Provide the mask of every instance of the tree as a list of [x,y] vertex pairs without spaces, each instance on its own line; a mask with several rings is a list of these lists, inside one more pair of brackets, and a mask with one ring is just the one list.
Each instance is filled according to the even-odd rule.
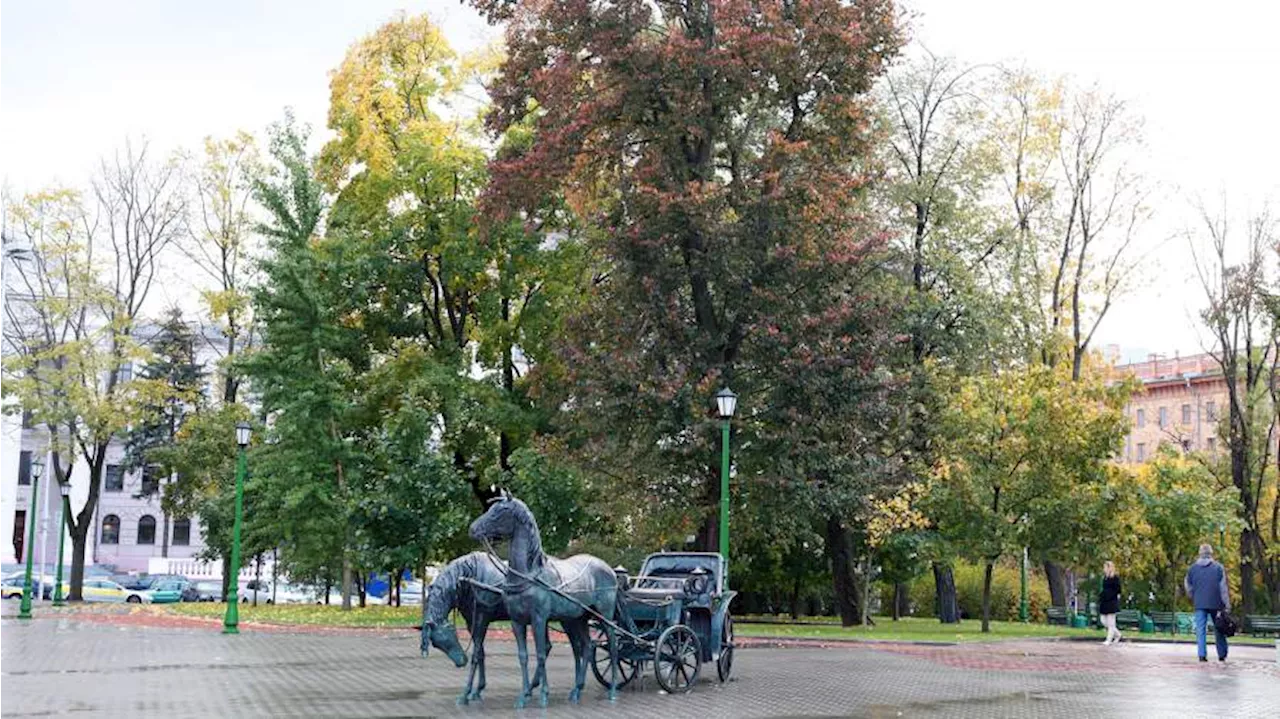
[[[155,450],[172,445],[187,415],[203,405],[204,367],[196,358],[195,337],[178,308],[173,308],[155,336],[148,343],[153,355],[142,372],[142,378],[158,383],[168,389],[161,404],[144,408],[144,420],[129,429],[125,442],[125,469],[149,471],[153,461],[151,455]],[[162,556],[168,557],[169,539],[169,521],[162,502]],[[162,494],[166,485],[163,481],[155,483],[155,491]],[[170,473],[170,482],[177,476]]]
[[250,211],[253,178],[261,172],[261,165],[254,138],[244,131],[226,139],[205,138],[202,157],[188,158],[192,212],[187,224],[186,237],[177,246],[211,286],[200,293],[206,312],[225,341],[212,347],[223,356],[221,402],[237,402],[240,380],[236,374],[235,355],[250,349],[254,336],[250,299],[253,265],[251,259],[254,220]]
[[1097,376],[1074,380],[1067,369],[1032,365],[988,377],[971,378],[960,387],[943,420],[946,428],[938,469],[927,497],[926,511],[945,535],[963,554],[985,566],[983,601],[983,632],[989,631],[991,580],[995,564],[1003,555],[1020,550],[1040,534],[1058,535],[1065,521],[1076,532],[1088,530],[1084,523],[1062,513],[1095,487],[1105,483],[1110,458],[1127,428],[1122,410],[1132,389],[1124,384],[1108,387]]
[[368,368],[368,357],[357,333],[341,313],[345,303],[341,296],[354,288],[342,285],[343,248],[320,237],[325,209],[323,193],[305,149],[305,136],[289,119],[273,129],[270,150],[276,164],[255,182],[255,194],[270,216],[258,230],[266,237],[271,256],[262,262],[263,284],[254,290],[254,310],[262,332],[263,345],[241,365],[261,395],[262,409],[272,419],[269,449],[254,464],[283,538],[285,554],[315,547],[328,561],[340,555],[343,609],[350,609],[352,530],[350,515],[353,487],[357,485],[363,455],[359,446],[356,379]]
[[1280,604],[1280,579],[1274,559],[1269,557],[1268,543],[1276,547],[1275,502],[1273,506],[1270,537],[1260,531],[1265,515],[1260,513],[1277,427],[1277,416],[1270,392],[1274,392],[1280,349],[1277,340],[1274,305],[1267,294],[1269,283],[1264,252],[1276,246],[1275,224],[1265,212],[1251,218],[1246,222],[1243,260],[1235,262],[1228,258],[1234,253],[1232,227],[1225,210],[1216,216],[1201,208],[1202,243],[1193,241],[1198,233],[1188,233],[1199,280],[1209,306],[1202,313],[1202,320],[1210,335],[1208,350],[1222,370],[1227,389],[1228,410],[1223,440],[1228,453],[1230,484],[1239,494],[1241,609],[1245,614],[1254,612],[1255,571],[1261,571],[1264,584],[1274,595],[1273,607]]
[[846,515],[865,489],[885,478],[880,426],[887,377],[875,371],[892,334],[886,327],[885,279],[872,271],[885,239],[865,213],[870,151],[868,90],[900,41],[889,2],[744,3],[739,2],[551,4],[480,0],[474,3],[493,22],[506,21],[506,57],[491,92],[495,104],[486,121],[494,136],[522,128],[530,137],[492,162],[485,212],[537,222],[548,197],[563,196],[585,224],[603,259],[585,309],[566,325],[567,421],[579,430],[577,458],[589,472],[607,478],[617,464],[628,468],[625,477],[610,483],[611,500],[644,510],[635,519],[664,517],[668,533],[696,534],[699,547],[716,548],[719,477],[712,393],[729,384],[742,396],[743,417],[735,419],[738,507],[767,492],[789,497],[826,523],[841,612],[856,622]]
[[176,192],[176,172],[172,163],[151,161],[146,145],[137,150],[132,145],[103,163],[93,183],[94,209],[89,209],[79,192],[54,190],[28,196],[13,210],[20,231],[30,241],[39,259],[29,268],[19,266],[20,281],[29,300],[20,313],[13,310],[6,327],[17,356],[8,364],[13,378],[10,391],[47,427],[54,479],[65,484],[78,457],[88,464],[89,485],[86,503],[77,511],[63,500],[72,541],[71,600],[81,600],[88,533],[96,513],[109,444],[143,419],[144,408],[165,402],[165,388],[156,382],[126,375],[122,371],[149,355],[133,336],[156,277],[159,258],[174,238],[185,208]]
[[478,505],[491,496],[493,465],[510,475],[513,455],[544,422],[526,390],[520,371],[554,364],[555,357],[548,347],[558,328],[563,307],[579,298],[581,253],[573,237],[562,231],[556,237],[513,221],[492,221],[477,212],[475,201],[487,180],[484,140],[461,114],[465,85],[484,68],[485,56],[458,58],[428,17],[399,17],[353,45],[333,77],[329,121],[337,136],[322,151],[319,165],[327,188],[336,195],[327,235],[341,241],[352,260],[348,281],[363,294],[348,301],[347,310],[360,328],[368,350],[379,360],[404,367],[369,376],[371,384],[393,376],[418,386],[395,384],[366,388],[383,409],[405,406],[405,392],[428,396],[441,421],[439,447],[470,486]]

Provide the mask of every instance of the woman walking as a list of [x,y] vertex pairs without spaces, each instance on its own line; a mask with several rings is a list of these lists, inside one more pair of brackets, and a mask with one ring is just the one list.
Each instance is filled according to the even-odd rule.
[[1104,563],[1104,577],[1099,598],[1099,611],[1101,623],[1108,630],[1104,645],[1121,642],[1122,637],[1121,633],[1116,626],[1116,616],[1119,610],[1119,600],[1121,589],[1120,579],[1117,575],[1115,565],[1111,560]]

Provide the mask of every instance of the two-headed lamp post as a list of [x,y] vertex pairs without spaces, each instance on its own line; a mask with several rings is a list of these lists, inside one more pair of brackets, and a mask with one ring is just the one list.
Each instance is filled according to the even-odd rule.
[[717,409],[722,421],[722,457],[720,498],[719,551],[723,558],[727,571],[729,554],[729,517],[730,497],[729,490],[730,468],[730,422],[736,410],[737,395],[727,388],[723,388],[716,395]]
[[31,503],[27,521],[28,525],[28,538],[23,550],[26,555],[24,587],[18,616],[19,620],[33,618],[31,613],[33,589],[32,579],[33,561],[35,546],[35,533],[37,505],[37,500],[39,493],[39,482],[44,467],[42,459],[37,458],[30,464],[31,488]]
[[227,607],[224,622],[223,634],[238,634],[238,581],[240,568],[241,538],[243,515],[243,488],[246,471],[246,450],[251,438],[251,427],[248,422],[239,422],[236,427],[236,442],[238,446],[238,454],[236,474],[235,507],[232,548],[226,597]]

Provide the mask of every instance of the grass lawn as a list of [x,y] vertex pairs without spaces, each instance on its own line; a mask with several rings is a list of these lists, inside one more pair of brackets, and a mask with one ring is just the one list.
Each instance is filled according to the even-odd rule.
[[[1031,638],[1087,638],[1101,640],[1102,632],[1098,629],[1077,629],[1033,623],[992,621],[990,634],[982,634],[980,620],[966,620],[958,625],[946,626],[931,618],[905,617],[894,623],[889,617],[875,617],[876,626],[843,628],[834,618],[808,618],[797,624],[769,617],[769,623],[753,623],[751,617],[737,617],[736,632],[744,637],[845,640],[918,641],[957,643],[995,641]],[[421,620],[421,607],[404,607],[372,606],[344,612],[337,606],[300,604],[251,606],[241,604],[239,615],[240,621],[292,625],[359,627],[416,627]],[[218,603],[180,603],[150,607],[150,610],[189,616],[220,618],[225,614],[225,605]],[[1142,634],[1131,630],[1125,632],[1126,638],[1167,641],[1190,639],[1186,635]],[[1231,639],[1232,643],[1272,646],[1274,639],[1238,636]],[[494,625],[498,631],[507,631],[505,621]]]

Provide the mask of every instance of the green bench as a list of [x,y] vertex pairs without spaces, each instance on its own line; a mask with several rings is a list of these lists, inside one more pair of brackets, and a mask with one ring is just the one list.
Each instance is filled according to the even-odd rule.
[[1066,626],[1069,624],[1068,611],[1066,607],[1049,606],[1046,610],[1047,623],[1050,625],[1061,625]]
[[1150,611],[1148,615],[1157,631],[1166,628],[1170,634],[1177,634],[1178,624],[1177,614],[1172,611]]
[[1244,622],[1244,631],[1248,632],[1251,636],[1258,637],[1265,636],[1273,634],[1280,637],[1280,616],[1274,615],[1246,615]]
[[1121,628],[1140,629],[1141,627],[1143,616],[1141,611],[1132,609],[1118,611],[1116,618],[1116,624],[1117,628]]

